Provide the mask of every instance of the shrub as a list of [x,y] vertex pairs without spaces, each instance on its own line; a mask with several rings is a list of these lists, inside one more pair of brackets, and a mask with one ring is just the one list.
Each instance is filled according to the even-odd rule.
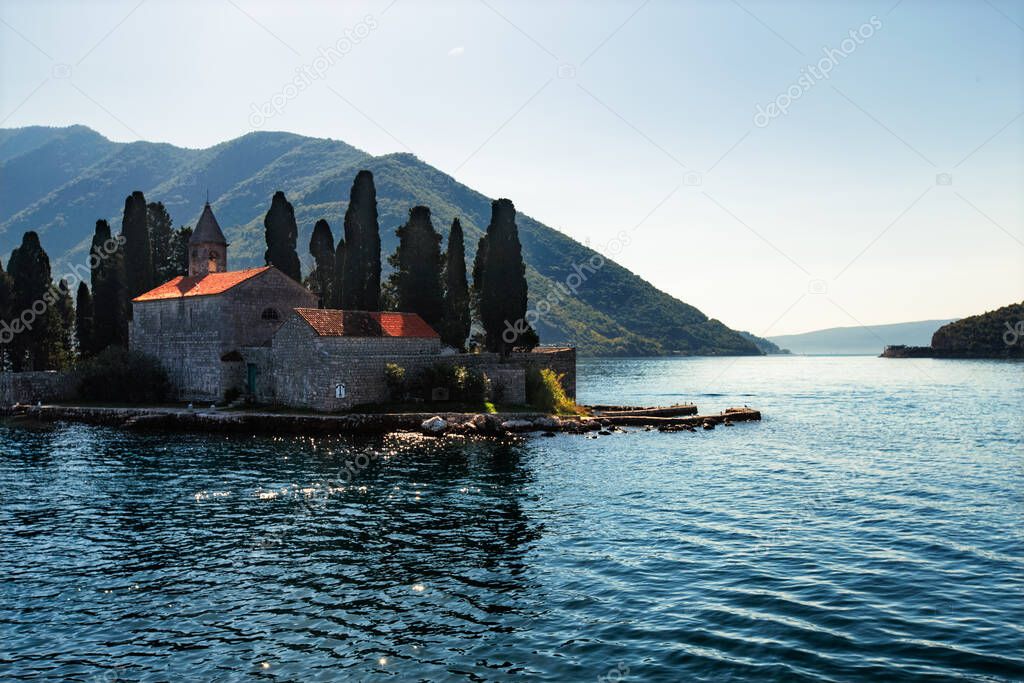
[[394,363],[387,363],[385,366],[385,380],[391,400],[396,401],[401,400],[406,392],[406,370],[401,366]]
[[477,403],[485,401],[489,396],[491,388],[491,384],[490,380],[484,372],[479,370],[468,370],[465,368],[460,368],[462,371],[461,380],[461,384],[459,388],[459,398],[463,401],[469,403]]
[[437,363],[422,370],[412,383],[416,392],[424,398],[429,399],[433,389],[440,388],[447,390],[449,400],[470,403],[479,403],[487,399],[490,391],[490,380],[482,371],[445,363]]
[[561,383],[562,375],[559,375],[549,368],[538,369],[534,368],[527,372],[526,383],[527,401],[537,409],[548,413],[559,414],[575,414],[579,412],[575,402],[568,398]]
[[171,388],[166,372],[156,359],[142,353],[128,351],[119,347],[109,347],[97,355],[81,363],[77,370],[79,395],[86,400],[125,403],[159,403],[166,399]]

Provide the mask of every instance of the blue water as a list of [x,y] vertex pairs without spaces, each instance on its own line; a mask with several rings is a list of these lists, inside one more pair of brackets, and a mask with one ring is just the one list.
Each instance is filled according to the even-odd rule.
[[51,429],[0,428],[0,680],[342,680],[756,681],[1024,680],[1024,433],[1024,364],[1006,362],[779,357],[730,359],[588,360],[580,364],[579,389],[583,401],[648,404],[693,400],[709,412],[744,403],[764,410],[765,421],[692,434],[633,431],[594,439],[574,435],[496,442],[392,436],[386,439],[223,438],[198,435],[142,436],[75,424]]

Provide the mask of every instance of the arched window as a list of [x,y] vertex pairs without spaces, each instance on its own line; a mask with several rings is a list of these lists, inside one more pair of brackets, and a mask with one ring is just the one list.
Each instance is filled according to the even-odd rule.
[[280,321],[280,316],[277,310],[273,308],[267,308],[262,311],[261,317],[263,321]]
[[208,272],[213,273],[218,272],[218,253],[215,251],[210,251],[208,258]]

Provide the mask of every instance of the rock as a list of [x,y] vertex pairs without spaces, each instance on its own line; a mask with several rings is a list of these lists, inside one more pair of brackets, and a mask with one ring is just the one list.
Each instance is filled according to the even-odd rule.
[[448,429],[448,425],[447,421],[438,416],[434,416],[424,421],[421,425],[421,430],[426,433],[438,435],[443,433]]
[[551,431],[547,431],[542,433],[542,436],[547,437],[555,437],[556,433]]
[[477,414],[471,419],[470,423],[478,434],[487,435],[491,436],[501,434],[504,430],[499,420],[495,415],[489,414]]
[[703,422],[702,426],[704,430],[713,430],[715,427],[715,423],[711,421],[707,421]]
[[533,428],[534,424],[533,421],[521,419],[512,419],[501,423],[501,427],[506,430],[512,432],[525,431]]
[[604,436],[611,435],[612,432],[605,429],[601,429],[603,430],[598,431],[598,434]]
[[722,422],[725,427],[731,427],[735,424],[730,420],[726,419]]
[[562,421],[554,417],[542,417],[534,420],[533,424],[538,427],[550,430],[559,428]]

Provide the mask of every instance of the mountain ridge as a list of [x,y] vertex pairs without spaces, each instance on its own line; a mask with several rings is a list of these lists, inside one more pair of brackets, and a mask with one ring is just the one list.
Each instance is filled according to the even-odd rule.
[[[125,195],[140,188],[149,201],[162,201],[177,224],[194,224],[208,192],[231,246],[230,268],[261,264],[264,245],[262,220],[274,191],[283,190],[295,208],[300,231],[298,248],[305,273],[311,265],[306,246],[315,220],[325,217],[338,238],[352,180],[361,167],[373,171],[377,185],[383,257],[392,252],[397,242],[393,231],[406,220],[408,210],[419,203],[431,207],[437,229],[446,239],[451,220],[458,215],[465,231],[468,263],[490,218],[490,199],[407,152],[373,156],[340,140],[308,137],[286,132],[257,131],[202,149],[187,149],[164,143],[111,141],[83,125],[63,128],[32,127],[0,130],[0,246],[0,253],[8,254],[26,230],[36,230],[56,265],[84,260],[95,221],[104,217],[117,229]],[[531,308],[546,297],[554,303],[536,325],[543,341],[576,343],[581,354],[606,355],[756,355],[762,353],[753,342],[692,306],[660,290],[609,258],[569,296],[563,295],[566,279],[581,265],[598,258],[600,254],[520,211],[517,216],[529,283]]]
[[923,346],[930,344],[933,333],[942,326],[954,321],[953,318],[876,325],[835,327],[795,334],[770,336],[768,340],[781,347],[790,349],[793,354],[820,355],[877,355],[888,345]]

